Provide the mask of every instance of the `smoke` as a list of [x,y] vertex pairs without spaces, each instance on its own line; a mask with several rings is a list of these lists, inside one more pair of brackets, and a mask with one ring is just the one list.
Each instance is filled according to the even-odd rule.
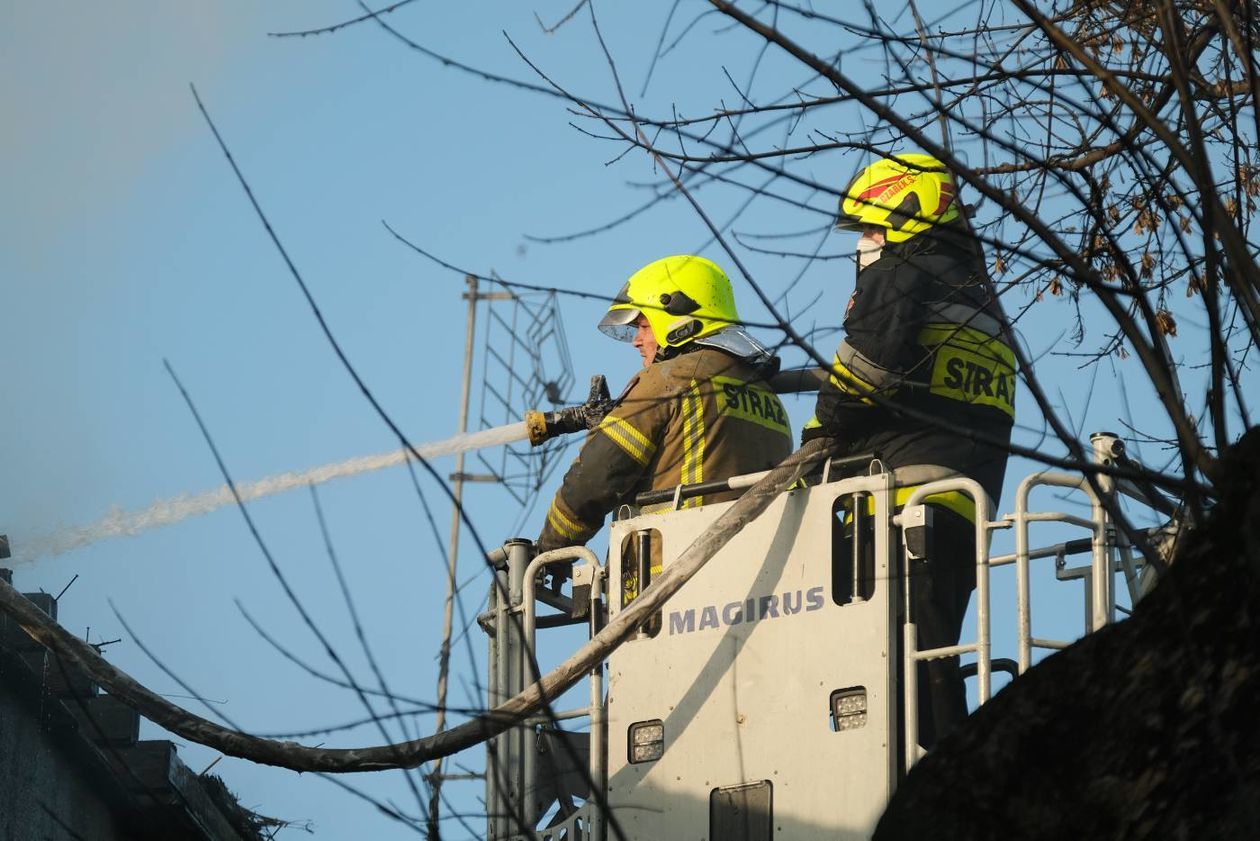
[[[137,535],[151,529],[176,523],[191,517],[206,514],[235,503],[236,499],[226,484],[214,490],[194,495],[184,494],[158,502],[140,511],[125,511],[116,506],[99,520],[91,524],[66,529],[14,545],[14,562],[21,563],[58,555],[107,538]],[[379,454],[363,456],[300,471],[286,472],[252,482],[235,484],[242,503],[266,496],[399,465],[411,457],[411,451],[403,449]],[[507,444],[527,438],[525,423],[517,423],[453,437],[417,446],[416,451],[425,459]]]

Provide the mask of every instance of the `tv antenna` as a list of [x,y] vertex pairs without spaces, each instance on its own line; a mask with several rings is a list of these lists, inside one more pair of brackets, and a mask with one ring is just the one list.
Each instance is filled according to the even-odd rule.
[[[482,380],[478,421],[480,429],[489,429],[520,421],[528,410],[563,405],[574,378],[556,292],[552,291],[518,292],[500,283],[501,289],[481,291],[478,277],[466,275],[467,290],[461,295],[468,305],[459,429],[459,435],[467,433],[478,307],[483,301],[486,321],[482,352]],[[495,456],[492,451],[478,452],[477,458],[486,473],[465,473],[465,453],[456,455],[455,470],[451,475],[453,506],[447,564],[447,588],[435,710],[435,733],[444,730],[452,632],[463,489],[465,481],[499,483],[522,508],[516,530],[531,511],[539,490],[554,471],[567,445],[561,436],[534,447],[525,442],[504,445]],[[437,826],[442,778],[440,758],[431,767],[430,826]]]

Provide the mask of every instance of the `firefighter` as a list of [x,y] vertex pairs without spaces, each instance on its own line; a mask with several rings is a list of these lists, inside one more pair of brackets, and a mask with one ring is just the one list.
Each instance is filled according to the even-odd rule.
[[[634,344],[645,362],[606,415],[591,430],[550,506],[537,546],[540,551],[585,543],[600,529],[605,515],[640,492],[709,481],[774,467],[793,450],[791,426],[781,401],[764,380],[778,371],[778,358],[740,326],[730,281],[720,267],[702,257],[683,255],[653,261],[630,277],[597,327],[607,335]],[[729,492],[684,500],[683,508],[731,498]]]
[[[1000,497],[1014,412],[1016,365],[1009,328],[986,270],[980,244],[970,232],[960,207],[954,178],[938,160],[925,154],[903,154],[878,160],[858,173],[841,194],[838,228],[863,232],[858,243],[856,284],[844,317],[845,336],[835,355],[829,379],[820,389],[815,416],[806,425],[804,438],[826,435],[835,438],[842,454],[872,452],[899,475],[898,504],[903,503],[918,484],[959,475],[977,480],[993,502]],[[917,623],[919,650],[956,645],[975,580],[974,503],[963,493],[947,493],[928,498],[932,523],[926,561],[911,562],[911,619]],[[919,664],[920,744],[929,748],[967,713],[965,689],[956,656]]]

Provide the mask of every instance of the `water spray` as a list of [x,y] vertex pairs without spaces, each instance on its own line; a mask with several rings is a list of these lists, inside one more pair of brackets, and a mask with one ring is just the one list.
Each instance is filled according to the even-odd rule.
[[[29,562],[37,558],[53,556],[111,537],[133,536],[154,528],[172,524],[234,504],[237,499],[226,484],[217,489],[193,495],[184,494],[157,502],[142,510],[129,512],[116,507],[95,523],[67,529],[14,546],[17,562]],[[286,472],[252,482],[236,483],[236,489],[242,503],[297,488],[321,484],[331,480],[370,472],[402,464],[412,457],[410,450],[402,449],[373,455],[363,456],[299,471]],[[528,437],[526,423],[519,422],[419,445],[414,450],[426,459],[497,446],[523,440]]]
[[[106,538],[135,535],[235,504],[237,499],[226,484],[217,489],[193,495],[184,494],[157,502],[140,511],[125,511],[117,507],[94,523],[41,536],[12,547],[17,564],[62,554]],[[582,404],[546,412],[532,409],[525,413],[525,420],[418,445],[415,452],[426,459],[500,446],[528,439],[535,448],[558,436],[595,428],[614,405],[603,374],[592,377],[588,399]],[[282,474],[235,485],[241,502],[399,465],[411,458],[411,450],[401,449]],[[826,373],[815,369],[794,369],[777,374],[770,382],[775,391],[782,393],[815,390]]]

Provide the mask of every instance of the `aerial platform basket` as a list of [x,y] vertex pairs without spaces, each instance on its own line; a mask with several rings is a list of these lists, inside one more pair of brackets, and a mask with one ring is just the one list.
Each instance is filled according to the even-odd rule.
[[[970,661],[978,702],[988,701],[994,668],[1021,672],[1031,666],[1033,650],[1061,648],[1070,642],[1032,636],[1030,562],[1053,558],[1059,580],[1085,579],[1085,633],[1115,620],[1117,579],[1127,585],[1132,602],[1149,586],[1150,569],[1117,532],[1093,487],[1082,475],[1037,472],[1019,484],[1015,513],[997,519],[978,484],[959,477],[920,484],[900,512],[892,507],[904,482],[874,460],[857,477],[832,475],[785,492],[739,533],[589,677],[586,706],[539,715],[487,743],[488,838],[587,841],[611,838],[609,819],[632,841],[784,841],[869,838],[900,777],[918,758],[915,662],[954,654]],[[592,630],[621,610],[733,503],[686,506],[684,488],[660,510],[625,508],[611,527],[607,563],[580,547],[534,556],[529,541],[514,540],[492,556],[499,572],[482,625],[488,633],[490,706],[520,692],[533,677],[532,653],[545,627],[585,622]],[[902,547],[920,545],[914,530],[931,526],[921,500],[946,489],[970,494],[977,508],[975,621],[957,647],[917,652],[913,627],[901,622],[907,597]],[[1018,663],[992,657],[989,578],[995,567],[1014,565]],[[1029,510],[1030,492],[1042,485],[1083,493],[1091,516]],[[1083,529],[1086,537],[1034,548],[1029,526],[1047,521]],[[544,568],[573,564],[571,596],[539,584]],[[1014,529],[1016,552],[990,556],[990,531]],[[1067,556],[1088,553],[1090,563],[1070,569]],[[1106,481],[1101,491],[1139,493]],[[559,611],[538,615],[547,604]]]

